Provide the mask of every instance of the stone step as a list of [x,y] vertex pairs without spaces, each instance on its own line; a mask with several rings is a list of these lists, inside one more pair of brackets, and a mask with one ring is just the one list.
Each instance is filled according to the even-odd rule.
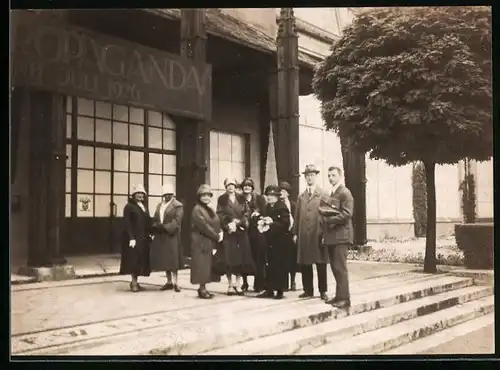
[[[415,341],[405,345],[400,346],[383,353],[385,355],[414,355],[423,353],[440,345],[447,343],[456,338],[460,338],[478,330],[494,324],[495,318],[494,312],[452,327]],[[491,343],[495,342],[494,338],[491,338]],[[486,341],[489,338],[485,338]]]
[[493,287],[482,287],[473,286],[438,294],[381,309],[339,319],[262,338],[247,342],[234,346],[204,353],[206,355],[287,355],[306,354],[314,348],[334,342],[341,336],[356,335],[386,327],[459,304],[484,297],[493,294]]
[[472,301],[407,321],[381,329],[356,336],[350,336],[315,349],[307,353],[309,355],[368,355],[379,354],[408,343],[440,331],[490,313],[494,311],[494,296],[492,295]]
[[[79,343],[100,340],[104,341],[111,340],[117,335],[122,335],[139,330],[146,330],[171,325],[191,320],[195,317],[199,320],[210,317],[222,317],[226,311],[240,312],[257,308],[276,307],[280,305],[288,305],[305,301],[298,299],[299,292],[287,292],[287,299],[279,301],[267,300],[253,300],[251,292],[245,297],[222,297],[217,294],[214,300],[208,301],[200,301],[195,298],[196,294],[194,288],[172,296],[174,300],[169,303],[164,310],[125,317],[121,317],[103,322],[93,321],[89,316],[89,322],[83,322],[77,325],[70,325],[66,327],[47,328],[46,330],[15,333],[12,337],[12,352],[17,353],[42,353],[46,350],[51,351],[54,347],[61,351],[66,351]],[[393,277],[384,277],[372,279],[369,284],[352,284],[352,290],[360,294],[367,291],[378,289],[378,286],[393,287],[429,280],[429,276],[418,273],[410,273],[403,276]],[[226,288],[220,284],[213,284],[214,292],[224,292]],[[145,284],[146,288],[151,289],[150,284]],[[79,285],[75,281],[72,285]],[[124,286],[129,283],[124,281]],[[161,284],[165,278],[162,277]],[[161,299],[165,299],[162,294]]]
[[[241,312],[227,307],[221,302],[220,308],[222,315],[188,322],[184,324],[167,326],[133,335],[113,336],[113,343],[90,343],[84,347],[80,346],[65,349],[55,348],[49,352],[41,352],[45,354],[101,355],[125,353],[136,354],[157,354],[161,355],[188,354],[195,354],[226,347],[246,341],[316,324],[346,316],[348,312],[334,308],[317,299],[308,299],[273,307],[268,307],[268,300],[255,299],[256,304],[261,305],[262,309],[248,310]],[[472,279],[442,275],[430,280],[413,284],[406,282],[401,286],[386,290],[379,289],[359,295],[353,295],[353,305],[350,310],[351,315],[366,312],[431,295],[471,286]],[[288,299],[282,301],[287,303]]]

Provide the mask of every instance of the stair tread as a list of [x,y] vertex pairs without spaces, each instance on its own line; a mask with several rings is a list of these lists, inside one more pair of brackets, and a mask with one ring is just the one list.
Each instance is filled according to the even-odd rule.
[[[335,320],[330,320],[322,323],[277,334],[262,338],[260,338],[205,353],[205,355],[238,355],[265,354],[270,354],[269,350],[288,343],[297,343],[299,338],[305,340],[323,335],[334,336],[338,335],[341,330],[347,329],[362,322],[370,322],[379,318],[399,314],[422,307],[447,300],[477,293],[492,294],[492,288],[481,286],[472,286],[468,287],[441,293],[383,308],[354,315],[349,316]],[[274,351],[273,354],[279,354]]]
[[[227,346],[237,343],[242,335],[251,340],[257,336],[259,331],[259,336],[275,334],[281,331],[289,330],[290,325],[295,325],[298,319],[303,320],[324,314],[345,315],[341,310],[336,310],[318,299],[302,300],[295,298],[285,298],[280,306],[287,305],[286,310],[276,310],[276,306],[271,307],[271,303],[276,301],[261,300],[256,304],[263,306],[252,310],[245,310],[245,316],[250,318],[259,325],[254,325],[248,320],[244,321],[237,311],[231,310],[231,305],[222,304],[216,307],[218,313],[210,317],[204,317],[199,320],[192,319],[177,325],[169,325],[143,330],[140,339],[136,334],[118,333],[113,336],[113,343],[106,342],[109,338],[99,338],[90,340],[83,343],[75,343],[63,345],[47,350],[42,349],[36,353],[57,353],[88,354],[104,354],[117,353],[116,349],[129,348],[131,352],[136,353],[148,352],[153,348],[170,349],[174,352],[179,351],[188,352],[192,350],[196,352],[208,351],[217,347],[205,348],[208,344],[200,344],[200,341],[213,342],[207,338],[226,342]],[[443,275],[430,280],[421,281],[419,277],[415,282],[402,280],[401,285],[385,290],[373,290],[353,295],[353,308],[357,308],[358,312],[351,308],[352,313],[365,311],[385,299],[385,306],[393,305],[392,300],[397,300],[399,296],[431,288],[435,289],[451,284],[463,286],[472,285],[472,279],[447,275]],[[252,299],[242,297],[241,301],[246,300],[249,304]],[[271,328],[266,328],[270,325],[276,324]]]
[[[495,318],[494,313],[491,313],[444,330],[402,346],[390,350],[383,353],[385,355],[394,355],[417,354],[421,353],[457,338],[463,336],[490,325],[494,324]],[[494,338],[492,338],[492,342],[494,343]]]
[[353,337],[352,336],[318,348],[309,353],[310,355],[331,354],[353,354],[358,353],[371,344],[379,342],[381,337],[385,340],[392,338],[396,338],[403,334],[417,330],[453,317],[459,316],[465,312],[475,311],[486,306],[488,307],[494,305],[494,296],[491,295],[486,297],[449,308],[394,325]]

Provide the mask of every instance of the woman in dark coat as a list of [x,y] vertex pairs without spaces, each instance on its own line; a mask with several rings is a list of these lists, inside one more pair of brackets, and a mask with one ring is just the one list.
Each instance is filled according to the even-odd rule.
[[[288,245],[284,242],[290,227],[290,214],[286,205],[279,199],[280,195],[280,187],[273,185],[266,187],[265,194],[267,198],[267,203],[265,215],[259,222],[259,231],[262,231],[265,235],[268,248],[268,263],[267,274],[266,291],[258,296],[260,298],[272,298],[279,299],[283,298],[283,292],[287,289],[288,271],[289,273],[288,264],[284,262],[289,256]],[[276,296],[273,294],[276,290]]]
[[[255,263],[254,284],[254,291],[258,293],[265,289],[266,250],[266,243],[264,235],[257,231],[257,222],[260,216],[265,212],[266,203],[265,196],[255,193],[255,186],[253,180],[250,178],[246,178],[241,184],[243,191],[243,196],[248,205],[250,217],[249,220],[248,235],[253,259]],[[244,291],[248,290],[247,275],[243,275],[243,281],[242,290]]]
[[157,205],[153,218],[153,226],[154,238],[151,244],[150,257],[150,263],[152,271],[166,271],[167,283],[159,290],[173,290],[180,293],[178,282],[178,271],[182,264],[181,243],[181,226],[183,214],[183,205],[174,196],[175,191],[172,186],[164,185],[162,188],[162,194],[163,198],[162,202]]
[[[217,203],[217,213],[220,218],[224,236],[222,243],[227,271],[228,287],[228,295],[244,295],[243,291],[241,290],[242,274],[253,274],[254,265],[247,233],[249,222],[249,209],[243,197],[236,194],[235,189],[237,184],[236,181],[227,179],[223,182],[227,192],[219,197]],[[233,277],[236,279],[233,286]]]
[[197,191],[198,201],[193,209],[191,217],[191,284],[199,284],[198,296],[203,299],[210,299],[214,295],[207,291],[206,284],[212,281],[212,257],[223,237],[223,233],[221,229],[219,217],[209,204],[213,194],[208,184],[202,184]]
[[294,223],[293,215],[295,215],[296,207],[296,203],[290,199],[291,190],[291,186],[288,182],[284,181],[280,183],[281,199],[288,209],[290,213],[290,229],[287,234],[285,239],[288,246],[289,258],[287,258],[289,265],[288,264],[289,272],[289,281],[287,285],[291,291],[295,291],[296,287],[295,278],[296,274],[299,270],[297,263],[297,245],[294,239],[293,228],[293,221]]
[[130,284],[131,291],[136,292],[143,290],[138,283],[138,276],[150,276],[150,264],[149,252],[151,238],[150,234],[151,230],[151,221],[148,210],[144,204],[146,193],[143,185],[137,185],[132,189],[132,194],[127,204],[124,208],[123,215],[124,229],[123,227],[120,270],[120,274],[130,274],[132,280]]

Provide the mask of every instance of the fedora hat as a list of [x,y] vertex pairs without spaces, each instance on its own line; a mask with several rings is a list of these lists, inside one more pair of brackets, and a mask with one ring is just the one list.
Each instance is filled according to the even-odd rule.
[[226,178],[224,181],[224,187],[228,187],[230,185],[234,185],[235,187],[238,186],[238,182],[234,179],[230,179]]
[[141,184],[137,184],[133,186],[131,193],[132,196],[137,193],[144,193],[142,194],[147,195],[147,193],[143,185]]
[[202,195],[208,195],[212,197],[213,195],[213,193],[209,185],[207,184],[204,184],[200,185],[197,191],[198,198],[199,197]]
[[314,164],[308,164],[307,166],[306,164],[304,171],[303,170],[302,174],[314,173],[316,174],[320,173],[320,172]]
[[161,193],[162,195],[171,194],[175,194],[175,187],[171,184],[163,184],[161,188]]
[[280,196],[281,194],[280,189],[278,186],[274,185],[270,185],[268,186],[267,186],[264,193],[266,194],[264,195],[271,195]]

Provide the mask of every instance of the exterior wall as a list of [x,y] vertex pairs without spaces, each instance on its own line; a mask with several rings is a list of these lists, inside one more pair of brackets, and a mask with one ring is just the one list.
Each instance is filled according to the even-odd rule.
[[[250,176],[254,181],[256,189],[260,189],[261,184],[260,173],[260,157],[261,153],[260,140],[260,128],[258,118],[259,113],[256,105],[249,102],[230,102],[226,100],[215,98],[213,102],[213,114],[210,129],[230,133],[245,135],[249,139],[250,153],[250,158],[246,158],[250,165]],[[212,181],[216,181],[214,173],[210,173],[209,177]],[[220,184],[212,184],[210,185],[215,188],[222,188]],[[242,181],[244,178],[236,178],[237,181]]]
[[[11,213],[10,221],[11,229],[10,247],[11,255],[11,265],[15,267],[23,265],[27,259],[28,243],[28,235],[27,231],[28,219],[29,189],[30,184],[29,177],[29,158],[30,146],[29,123],[29,118],[25,117],[20,121],[19,142],[17,157],[17,165],[15,182],[11,185],[11,200],[16,196],[19,201],[19,210]],[[29,112],[29,102],[27,98],[23,100],[23,113]]]
[[351,23],[353,16],[351,11],[347,8],[307,8],[294,8],[294,11],[296,18],[311,24],[328,32],[336,36],[341,36],[343,28]]
[[478,219],[492,220],[494,216],[494,210],[493,206],[494,194],[493,167],[493,160],[476,163],[475,177],[476,181],[476,192],[477,206],[476,210]]

